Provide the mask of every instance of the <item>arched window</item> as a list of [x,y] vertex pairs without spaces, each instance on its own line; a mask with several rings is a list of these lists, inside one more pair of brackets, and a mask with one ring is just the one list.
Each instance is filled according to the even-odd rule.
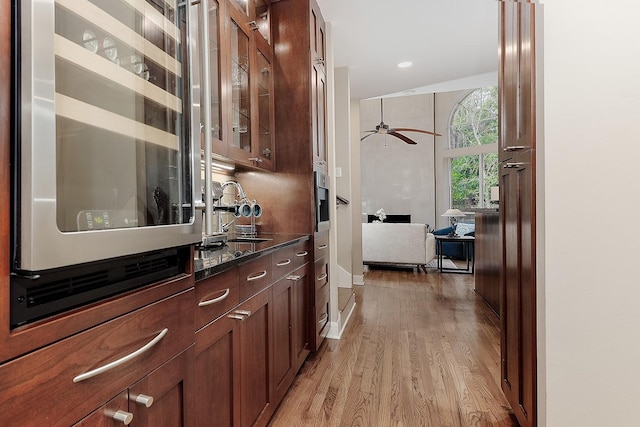
[[498,109],[497,86],[477,89],[470,93],[461,100],[452,111],[449,128],[449,144],[444,156],[449,157],[450,174],[451,206],[458,209],[480,208],[493,206],[490,199],[490,187],[498,185],[498,158],[497,154],[498,138]]

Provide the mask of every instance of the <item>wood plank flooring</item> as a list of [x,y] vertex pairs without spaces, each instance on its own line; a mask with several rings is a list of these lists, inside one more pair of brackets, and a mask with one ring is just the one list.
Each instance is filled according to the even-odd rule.
[[428,426],[437,427],[460,426],[518,426],[499,386],[500,355],[498,319],[473,291],[473,275],[441,274],[431,268],[428,274],[410,271],[373,270],[366,273],[365,286],[356,288],[356,307],[341,340],[326,340],[317,353],[310,356],[271,420],[270,427],[286,426]]

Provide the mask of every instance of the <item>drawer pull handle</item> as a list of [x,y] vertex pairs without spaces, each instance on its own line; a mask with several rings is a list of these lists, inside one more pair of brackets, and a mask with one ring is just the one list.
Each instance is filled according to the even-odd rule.
[[73,378],[73,382],[77,383],[101,374],[117,367],[134,359],[149,350],[162,340],[168,331],[168,328],[164,328],[158,335],[145,345],[137,350],[119,359],[95,369],[77,376]]
[[308,255],[308,252],[306,251],[302,251],[304,252],[300,252],[295,255],[298,257],[303,257]]
[[527,148],[527,146],[509,146],[502,149],[504,150],[502,151],[507,152],[518,151]]
[[322,274],[316,278],[318,279],[316,280],[320,281],[326,279],[328,277],[327,273],[324,273]]
[[268,271],[264,270],[263,271],[257,274],[253,275],[249,275],[246,280],[247,282],[257,280],[262,278],[266,276]]
[[212,299],[204,301],[201,301],[197,306],[202,307],[217,303],[224,300],[225,299],[229,296],[230,292],[230,288],[227,288],[225,292],[219,297]]
[[116,421],[120,422],[125,425],[129,425],[132,421],[133,419],[133,415],[132,413],[121,410],[117,410],[111,414],[111,417]]
[[507,169],[514,168],[522,167],[526,165],[526,163],[522,162],[509,162],[505,164],[504,163],[503,168]]
[[233,314],[228,316],[228,317],[234,319],[243,321],[245,320],[245,316],[237,315]]
[[281,261],[276,264],[279,267],[285,266],[291,263],[291,259],[287,259],[282,261]]
[[291,275],[287,277],[287,280],[297,281],[300,280],[301,276],[297,275]]
[[138,395],[133,396],[132,400],[133,400],[138,404],[145,406],[147,408],[151,407],[154,401],[153,397],[151,396],[146,395],[142,394],[138,394]]
[[250,317],[252,313],[251,311],[245,310],[236,310],[234,313],[248,317]]
[[327,248],[329,246],[325,244],[324,245],[318,246],[317,249],[319,250],[323,250]]
[[328,313],[323,313],[323,314],[321,318],[318,323],[321,324],[326,322],[328,318]]

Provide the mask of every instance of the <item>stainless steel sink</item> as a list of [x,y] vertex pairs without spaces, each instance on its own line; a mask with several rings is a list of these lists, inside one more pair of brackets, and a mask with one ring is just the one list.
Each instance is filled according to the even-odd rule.
[[232,243],[257,243],[269,241],[274,240],[269,238],[249,237],[234,237],[236,238],[228,239],[227,242]]

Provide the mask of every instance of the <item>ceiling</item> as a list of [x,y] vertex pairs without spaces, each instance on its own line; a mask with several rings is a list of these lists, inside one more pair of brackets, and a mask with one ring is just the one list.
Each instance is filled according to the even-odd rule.
[[[335,67],[348,67],[351,85],[351,98],[356,99],[458,90],[497,84],[498,44],[498,2],[494,0],[381,0],[317,0],[326,21],[331,23]],[[412,61],[413,67],[401,69],[396,65],[403,61]]]

